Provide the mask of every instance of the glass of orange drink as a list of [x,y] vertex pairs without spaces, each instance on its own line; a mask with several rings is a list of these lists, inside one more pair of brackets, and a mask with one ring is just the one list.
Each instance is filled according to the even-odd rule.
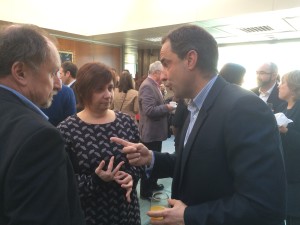
[[[152,196],[151,201],[150,211],[157,211],[164,210],[164,209],[169,207],[168,201],[169,197],[167,193],[163,191],[157,191],[159,192],[154,192]],[[162,217],[151,217],[151,220],[161,220],[164,218]]]

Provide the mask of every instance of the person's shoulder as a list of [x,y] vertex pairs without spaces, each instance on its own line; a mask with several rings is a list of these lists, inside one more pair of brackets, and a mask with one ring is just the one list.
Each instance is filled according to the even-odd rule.
[[259,87],[256,87],[249,90],[256,94],[259,94]]
[[71,124],[77,123],[79,120],[78,116],[75,114],[73,115],[72,115],[68,117],[64,120],[59,123],[57,127],[66,126],[67,126]]
[[134,89],[130,89],[129,91],[128,89],[128,94],[133,95],[138,95],[138,91]]
[[262,101],[256,94],[249,90],[243,88],[239,86],[231,84],[229,84],[224,88],[220,94],[221,98],[226,99],[227,104],[231,103],[234,104],[237,102],[249,102],[247,101],[254,102],[262,102]]
[[115,115],[116,115],[116,119],[122,122],[127,121],[133,121],[133,120],[129,114],[119,111],[114,111]]

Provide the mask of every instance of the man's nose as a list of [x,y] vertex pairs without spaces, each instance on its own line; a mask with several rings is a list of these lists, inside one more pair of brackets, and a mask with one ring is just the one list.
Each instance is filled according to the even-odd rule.
[[53,90],[58,91],[60,91],[62,88],[62,82],[60,78],[58,77],[58,73],[55,77],[54,75],[53,84]]

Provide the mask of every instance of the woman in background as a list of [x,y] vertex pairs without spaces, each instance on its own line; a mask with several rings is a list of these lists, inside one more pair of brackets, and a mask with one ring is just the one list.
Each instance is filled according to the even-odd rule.
[[134,89],[134,85],[133,80],[131,74],[127,71],[123,71],[120,77],[119,84],[118,88],[115,88],[115,95],[112,107],[115,110],[117,110],[127,114],[131,116],[132,119],[135,119],[135,117],[138,112],[138,91]]
[[281,110],[289,119],[293,120],[293,122],[289,123],[287,127],[281,126],[279,129],[281,135],[286,169],[287,183],[287,225],[300,225],[300,70],[296,70],[283,75],[281,83],[279,86],[279,98],[287,102],[287,104],[283,106]]
[[[131,117],[120,112],[115,112],[109,109],[113,100],[114,92],[114,75],[108,67],[100,63],[87,63],[80,68],[77,74],[76,89],[80,104],[84,106],[84,109],[76,115],[70,117],[59,124],[58,128],[61,132],[66,142],[66,148],[72,162],[78,182],[82,208],[84,212],[87,225],[140,225],[140,214],[138,198],[137,197],[136,186],[141,175],[144,172],[142,167],[135,167],[130,165],[125,155],[120,151],[122,147],[110,141],[110,137],[117,136],[132,142],[139,142],[138,129]],[[133,187],[130,186],[129,178],[133,178]],[[120,170],[125,172],[117,172],[121,165]],[[104,166],[108,164],[107,168]]]

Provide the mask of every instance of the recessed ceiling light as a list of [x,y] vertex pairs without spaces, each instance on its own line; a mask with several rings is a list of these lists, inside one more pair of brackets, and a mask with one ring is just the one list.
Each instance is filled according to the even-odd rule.
[[163,37],[153,37],[151,38],[145,38],[145,40],[153,42],[160,42],[162,38]]

